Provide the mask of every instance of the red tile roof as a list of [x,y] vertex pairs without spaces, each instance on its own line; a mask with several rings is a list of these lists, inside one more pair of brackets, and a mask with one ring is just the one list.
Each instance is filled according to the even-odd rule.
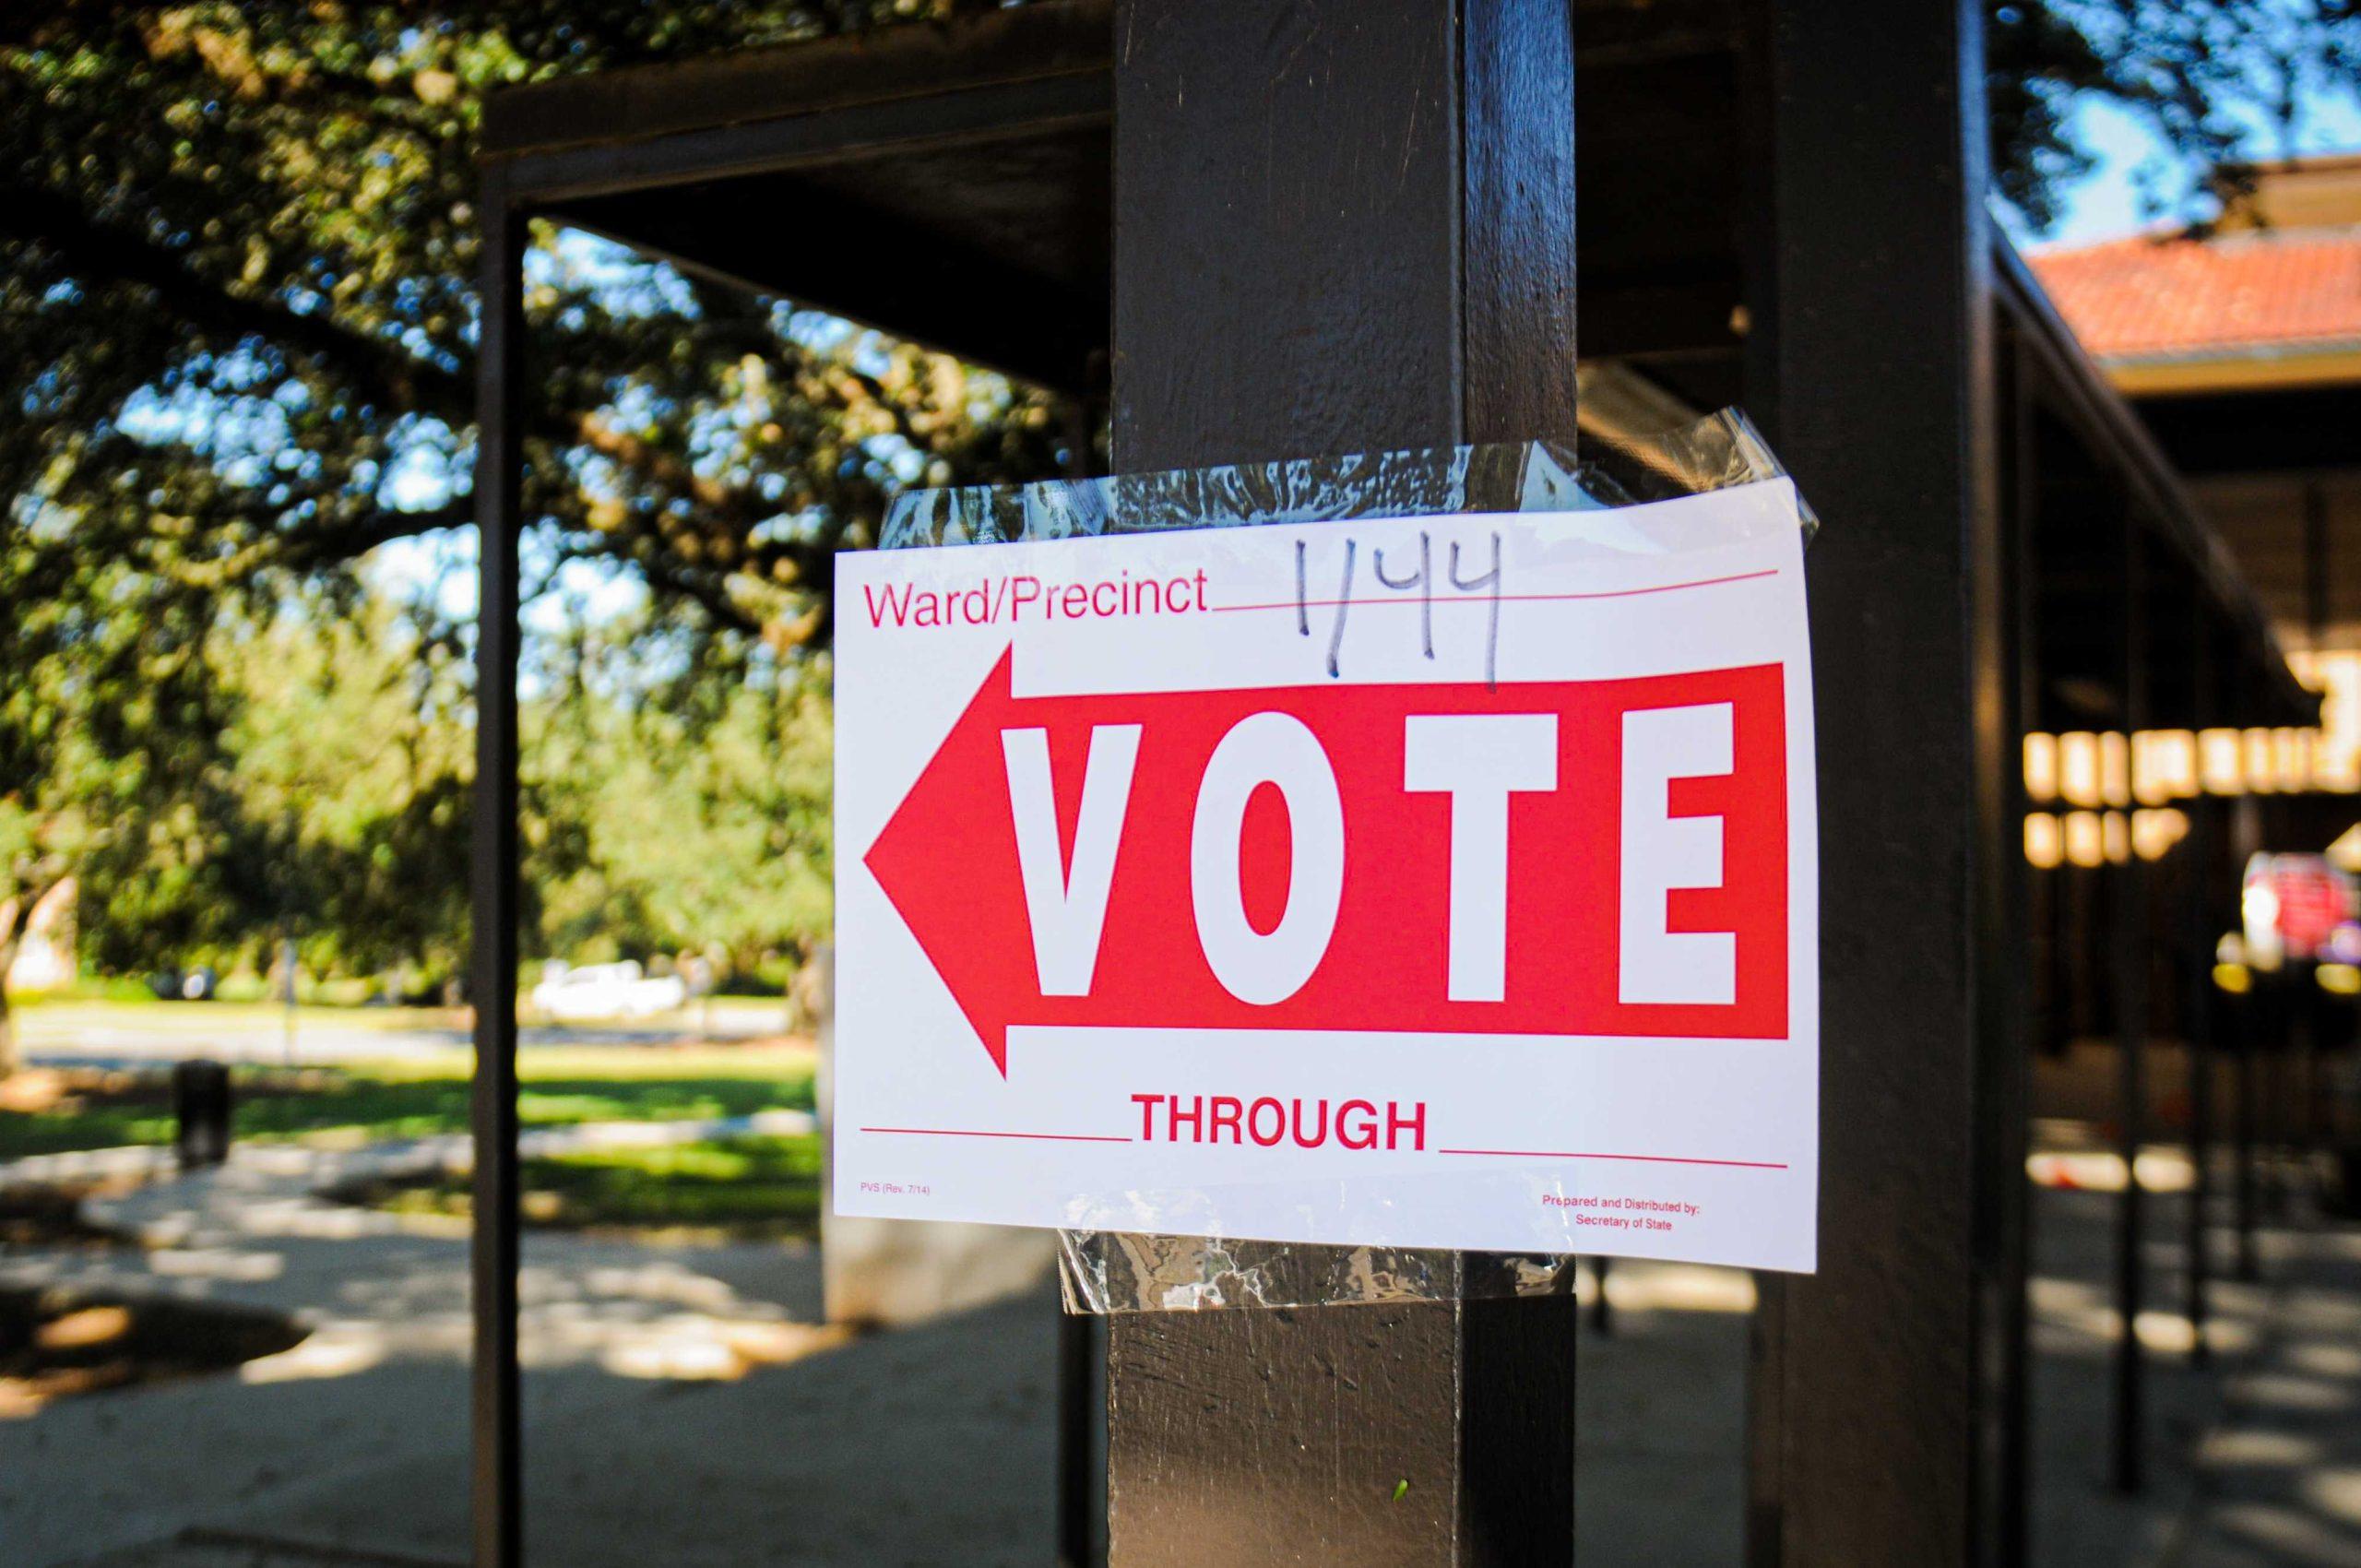
[[2047,251],[2028,257],[2035,273],[2086,350],[2102,361],[2218,359],[2361,344],[2361,227],[2248,232],[2199,240],[2182,236],[2130,238],[2077,249]]

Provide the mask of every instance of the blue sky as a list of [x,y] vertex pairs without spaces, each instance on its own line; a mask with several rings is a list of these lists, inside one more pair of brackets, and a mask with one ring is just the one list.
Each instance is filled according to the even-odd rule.
[[[2098,160],[2094,172],[2065,191],[2061,221],[2050,234],[2036,237],[2016,232],[2021,245],[2080,245],[2138,232],[2153,220],[2142,211],[2140,197],[2142,180],[2153,180],[2160,196],[2183,198],[2190,192],[2193,174],[2168,155],[2162,142],[2139,116],[2111,101],[2085,96],[2072,115],[2073,130]],[[2306,101],[2297,148],[2303,154],[2361,150],[2361,97],[2316,95]],[[2258,132],[2254,139],[2257,153],[2276,151]]]

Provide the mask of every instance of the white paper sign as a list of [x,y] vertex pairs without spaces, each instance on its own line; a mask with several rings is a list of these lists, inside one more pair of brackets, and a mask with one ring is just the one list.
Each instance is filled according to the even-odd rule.
[[1792,488],[1781,480],[1640,508],[1246,528],[842,556],[837,583],[836,1206],[845,1214],[1325,1242],[1627,1254],[1802,1271],[1814,1266],[1817,1177],[1818,932],[1812,731],[1800,535]]

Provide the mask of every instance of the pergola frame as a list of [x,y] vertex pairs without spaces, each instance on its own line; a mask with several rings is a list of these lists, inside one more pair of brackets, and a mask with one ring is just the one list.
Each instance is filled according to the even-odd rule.
[[[1980,6],[1967,0],[1927,16],[1869,0],[1373,0],[1342,21],[1302,4],[1282,28],[1242,0],[1062,0],[956,23],[549,84],[495,97],[485,114],[478,500],[481,568],[472,986],[476,1002],[473,1483],[477,1568],[521,1564],[516,1021],[519,901],[516,669],[524,375],[521,258],[533,218],[589,229],[694,271],[839,313],[1113,408],[1117,459],[1130,466],[1293,456],[1382,442],[1571,434],[1575,195],[1582,195],[1581,306],[1586,340],[1675,382],[1745,398],[1830,527],[1811,560],[1826,814],[1871,848],[1825,865],[1822,1274],[1763,1283],[1750,1376],[1749,1554],[1752,1562],[2021,1562],[2024,1548],[2025,1017],[2019,1004],[2025,896],[2017,736],[2105,691],[2120,723],[2296,722],[2303,703],[2256,604],[2137,420],[2094,370],[1982,213]],[[1572,1320],[1545,1304],[1444,1331],[1453,1395],[1401,1406],[1399,1459],[1440,1465],[1456,1491],[1441,1515],[1254,1491],[1252,1475],[1223,1472],[1277,1539],[1382,1540],[1403,1561],[1571,1561]],[[1116,1381],[1160,1358],[1180,1381],[1141,1381],[1113,1419],[1118,1562],[1180,1561],[1192,1544],[1155,1534],[1198,1504],[1158,1453],[1216,1454],[1244,1420],[1318,1421],[1324,1329],[1281,1351],[1239,1325],[1144,1321],[1118,1332]],[[1409,298],[1380,269],[1333,276],[1268,190],[1309,179],[1376,245],[1442,244],[1464,308],[1454,337],[1409,350],[1386,315],[1363,315],[1363,339],[1275,344],[1238,278],[1267,262],[1282,313],[1312,284]],[[1259,181],[1191,151],[1305,111],[1299,75],[1352,135],[1401,125],[1406,93],[1444,115],[1403,154],[1445,160],[1422,207],[1313,137],[1272,138]],[[1671,125],[1657,191],[1687,190],[1682,157],[1716,159],[1728,233],[1696,226],[1686,260],[1640,246],[1649,186],[1615,126]],[[1312,356],[1357,350],[1448,366],[1442,416],[1405,397],[1380,415],[1304,399]],[[1567,99],[1619,155],[1596,201],[1552,160]],[[1230,223],[1263,253],[1197,242],[1214,271],[1192,278],[1157,254],[1157,224]],[[2113,501],[2101,526],[2044,477],[2060,432]],[[722,197],[742,196],[857,240],[847,261]],[[2126,1335],[2121,1454],[2137,1455],[2137,1338]],[[1265,1356],[1270,1410],[1240,1406],[1235,1358]],[[1905,921],[1935,937],[1911,967],[1876,961]],[[2116,975],[2135,1010],[2146,983],[2123,925]],[[1903,1062],[1891,1034],[1902,1018],[1924,1027]],[[1204,337],[1197,386],[1172,373]],[[2124,1052],[2128,1112],[2140,1087],[2135,1048]],[[2142,1298],[2136,1265],[2118,1283],[2127,1313]],[[1564,1538],[1563,1556],[1501,1546]]]

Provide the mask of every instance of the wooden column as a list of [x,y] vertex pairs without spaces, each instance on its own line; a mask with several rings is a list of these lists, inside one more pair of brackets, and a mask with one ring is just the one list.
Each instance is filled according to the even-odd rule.
[[525,216],[512,201],[505,169],[495,164],[485,172],[481,190],[481,329],[478,383],[478,453],[474,492],[479,532],[479,618],[476,654],[477,763],[473,804],[469,999],[475,1014],[471,1124],[475,1154],[472,1192],[471,1527],[473,1568],[518,1568],[522,1562],[520,1390],[517,1359],[518,1177],[516,999],[521,906],[516,682],[518,635]]
[[[2290,978],[2284,957],[2279,970],[2260,976],[2256,993],[2261,998],[2262,1044],[2260,1086],[2263,1215],[2268,1222],[2282,1226],[2289,1219],[2290,1159],[2295,1135],[2289,1099],[2296,1039]],[[2274,826],[2270,843],[2286,842]]]
[[[1999,1000],[1987,1018],[1993,1033],[1979,1049],[1978,1189],[1979,1374],[1987,1411],[1977,1429],[1976,1509],[1985,1522],[1978,1544],[1983,1562],[2017,1567],[2030,1557],[2030,1277],[2035,1208],[2025,1163],[2029,1150],[2033,1060],[2043,992],[2055,992],[2055,869],[2035,875],[2022,855],[2023,820],[2034,806],[2025,788],[2022,737],[2041,712],[2042,552],[2039,539],[2044,506],[2037,362],[2014,332],[1996,363],[1996,424],[2003,456],[2006,509],[2001,529],[2006,560],[2000,612],[2010,632],[2002,671],[2014,704],[2007,728],[2018,743],[2002,761],[2003,823],[1994,849],[2006,862],[1993,866],[1990,917],[2014,939],[1981,945],[1982,985]],[[2041,949],[2046,973],[2035,973],[2036,920],[2047,921],[2051,940]]]
[[[2189,1108],[2188,1139],[2192,1177],[2186,1207],[2187,1313],[2192,1330],[2191,1357],[2201,1365],[2208,1360],[2212,1265],[2213,1170],[2215,1152],[2217,1039],[2223,1015],[2212,976],[2220,906],[2211,897],[2224,887],[2220,861],[2219,802],[2201,796],[2187,803],[2190,829],[2185,849],[2184,935],[2187,966],[2183,1003]],[[2220,683],[2213,655],[2213,637],[2201,615],[2190,634],[2200,722],[2219,711]]]
[[1977,1118],[2000,1114],[2024,1065],[2005,972],[2018,927],[2022,829],[2008,818],[2021,727],[2008,673],[2004,541],[1995,503],[1981,6],[1897,6],[1881,0],[1752,0],[1755,113],[1742,151],[1754,160],[1747,400],[1824,524],[1809,557],[1821,816],[1822,1063],[1820,1273],[1765,1283],[1750,1368],[1749,1561],[1753,1563],[1965,1565],[1994,1553],[1990,1470],[2002,1443],[1992,1322],[2007,1289],[2006,1228]]
[[2290,962],[2284,974],[2291,1010],[2290,1075],[2293,1102],[2288,1111],[2288,1159],[2290,1163],[2290,1184],[2299,1194],[2310,1184],[2312,1163],[2323,1146],[2325,1135],[2320,1063],[2320,992],[2314,979],[2315,963],[2308,959],[2299,964]]
[[[2118,1051],[2118,1148],[2126,1171],[2117,1207],[2115,1296],[2119,1332],[2115,1353],[2111,1481],[2118,1493],[2141,1491],[2145,1470],[2144,1359],[2136,1326],[2144,1299],[2146,1228],[2144,1194],[2135,1165],[2147,1126],[2146,1050],[2151,1028],[2150,972],[2153,936],[2146,866],[2128,845],[2122,861],[2110,865],[2109,961]],[[2127,740],[2147,725],[2148,644],[2145,541],[2127,509],[2119,524],[2124,533],[2121,665],[2123,728]]]
[[[2258,1058],[2261,1031],[2258,1015],[2260,1002],[2253,969],[2249,969],[2249,991],[2230,1000],[2236,1055],[2234,1086],[2234,1199],[2236,1239],[2234,1275],[2242,1283],[2254,1283],[2260,1278],[2256,1244],[2258,1216]],[[2260,814],[2252,798],[2236,800],[2230,807],[2231,866],[2242,880],[2245,864],[2260,844]]]
[[[1359,0],[1348,5],[1236,0],[1121,0],[1116,35],[1113,425],[1116,467],[1133,470],[1573,433],[1572,63],[1567,0]],[[1562,1299],[1124,1316],[1109,1321],[1109,1560],[1119,1568],[1170,1563],[1565,1564],[1572,1557],[1572,1301]]]

